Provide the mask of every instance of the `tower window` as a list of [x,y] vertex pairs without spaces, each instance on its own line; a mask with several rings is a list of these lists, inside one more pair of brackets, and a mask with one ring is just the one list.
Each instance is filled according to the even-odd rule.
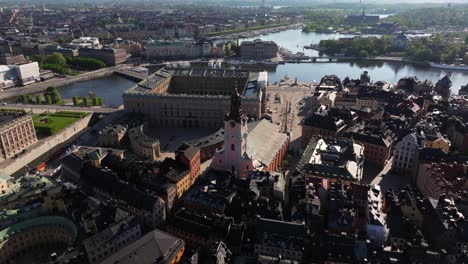
[[234,144],[231,144],[231,150],[234,151],[235,149],[235,148]]

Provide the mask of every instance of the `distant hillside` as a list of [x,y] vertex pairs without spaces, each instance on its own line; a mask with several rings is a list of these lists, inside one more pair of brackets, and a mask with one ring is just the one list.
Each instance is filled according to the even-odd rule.
[[408,10],[399,12],[393,16],[386,19],[388,21],[392,21],[400,23],[404,27],[410,29],[423,29],[429,27],[447,27],[451,26],[456,27],[468,27],[468,5],[457,5],[452,7],[426,8],[421,8]]

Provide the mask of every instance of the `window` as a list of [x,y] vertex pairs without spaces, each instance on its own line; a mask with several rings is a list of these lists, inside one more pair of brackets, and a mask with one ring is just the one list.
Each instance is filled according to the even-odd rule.
[[235,148],[234,144],[231,144],[231,150],[234,151],[235,149]]

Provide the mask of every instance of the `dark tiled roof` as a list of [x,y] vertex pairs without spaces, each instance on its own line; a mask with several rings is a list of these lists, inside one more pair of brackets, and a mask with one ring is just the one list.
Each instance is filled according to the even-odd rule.
[[82,176],[86,184],[90,186],[101,190],[120,200],[124,201],[133,207],[152,212],[154,204],[156,203],[159,197],[141,191],[118,179],[117,175],[109,170],[99,169],[89,164],[86,164],[83,169]]

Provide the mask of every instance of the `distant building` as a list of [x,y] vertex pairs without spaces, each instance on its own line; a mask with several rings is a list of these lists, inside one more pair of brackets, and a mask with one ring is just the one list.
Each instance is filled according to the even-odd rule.
[[181,41],[175,41],[163,40],[159,41],[149,40],[144,47],[147,58],[152,59],[167,59],[182,58],[186,56],[186,50],[185,43]]
[[33,144],[38,141],[36,134],[33,123],[31,115],[25,112],[10,111],[0,111],[0,137],[1,141],[0,148],[0,161],[2,160],[9,159],[22,152],[25,148],[29,147]]
[[240,46],[240,55],[242,59],[265,59],[276,58],[278,50],[278,46],[275,42],[271,41],[264,41],[257,39],[253,41],[243,41]]
[[79,56],[84,57],[97,59],[102,61],[108,66],[116,66],[116,65],[124,63],[127,59],[127,54],[125,50],[126,49],[101,48],[103,49],[85,48],[80,48],[78,52],[79,52]]
[[380,17],[377,15],[367,15],[365,14],[365,10],[364,8],[361,15],[348,15],[347,17],[347,21],[348,23],[353,25],[360,24],[372,24],[377,23],[380,21]]
[[80,38],[72,40],[72,42],[68,44],[69,47],[74,48],[84,48],[97,49],[101,49],[102,47],[102,45],[100,43],[98,38],[94,37],[80,37]]
[[15,55],[8,53],[2,53],[4,54],[0,54],[0,64],[7,65],[11,65],[25,63],[26,61],[26,60],[23,54],[19,54]]
[[83,240],[83,244],[90,264],[99,263],[113,253],[118,251],[129,244],[141,237],[141,231],[140,226],[137,220],[134,216],[128,216],[126,218],[111,225],[105,229],[97,233],[90,237]]
[[391,43],[393,47],[400,49],[405,49],[410,46],[411,42],[411,39],[406,36],[405,34],[401,33],[396,35],[395,35]]
[[306,177],[320,178],[325,189],[328,189],[328,182],[344,181],[345,183],[358,182],[362,181],[364,166],[364,157],[365,149],[364,145],[358,143],[352,140],[346,140],[331,138],[313,137],[310,142],[297,166],[297,170],[303,173]]
[[117,263],[126,264],[172,264],[181,263],[185,248],[185,242],[181,239],[157,229],[155,229],[127,246],[121,249],[103,261],[102,264],[113,264]]

